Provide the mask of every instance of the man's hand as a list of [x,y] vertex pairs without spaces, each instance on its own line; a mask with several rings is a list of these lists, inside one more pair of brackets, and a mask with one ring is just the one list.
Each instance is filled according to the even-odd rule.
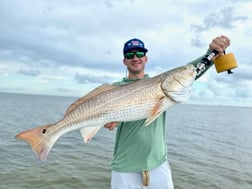
[[118,125],[118,122],[111,122],[106,124],[103,126],[111,131]]
[[209,47],[211,50],[215,50],[220,53],[216,56],[216,57],[220,55],[223,55],[223,53],[230,44],[230,39],[227,37],[222,35],[222,36],[217,37],[213,39],[211,43],[210,42]]

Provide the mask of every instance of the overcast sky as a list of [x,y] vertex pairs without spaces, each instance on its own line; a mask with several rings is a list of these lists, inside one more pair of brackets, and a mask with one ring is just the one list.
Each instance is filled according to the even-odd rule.
[[233,70],[234,74],[229,75],[224,72],[217,75],[215,68],[213,67],[195,83],[192,95],[188,102],[200,104],[210,104],[252,106],[252,36],[252,0],[221,0],[217,2],[200,0],[157,0],[153,1],[143,0],[30,0],[0,0],[0,92],[58,95],[67,96],[82,96],[95,87],[103,83],[109,83],[119,80],[126,75],[126,69],[122,62],[122,48],[125,41],[135,37],[142,39],[149,50],[148,55],[149,59],[146,70],[149,75],[153,76],[175,67],[183,65],[204,54],[213,38],[220,35],[225,35],[231,38],[231,46],[227,49],[227,53],[234,53],[239,67]]

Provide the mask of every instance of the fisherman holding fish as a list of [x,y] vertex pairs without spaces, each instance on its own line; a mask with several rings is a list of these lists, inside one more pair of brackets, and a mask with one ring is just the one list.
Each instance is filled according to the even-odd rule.
[[[211,60],[215,58],[212,52],[214,50],[222,54],[230,44],[229,38],[225,36],[219,36],[211,41],[207,54],[185,65],[172,69],[151,78],[145,73],[144,69],[148,59],[146,54],[148,51],[141,40],[137,39],[131,39],[124,44],[123,53],[124,57],[123,62],[128,71],[128,76],[121,81],[114,83],[114,85],[107,84],[103,84],[79,99],[69,106],[64,115],[61,119],[54,123],[41,126],[28,130],[23,131],[16,135],[16,139],[20,139],[26,141],[30,146],[40,161],[45,161],[50,151],[58,139],[65,134],[79,128],[85,143],[89,142],[103,125],[111,130],[117,126],[117,132],[113,159],[111,165],[112,170],[111,189],[173,189],[173,184],[170,167],[167,160],[166,137],[165,133],[166,125],[166,110],[179,103],[185,102],[190,96],[195,79],[199,78],[213,63]],[[207,65],[201,62],[202,59],[207,59]]]
[[[170,167],[167,158],[166,135],[165,136],[166,122],[166,112],[164,112],[147,127],[145,127],[145,120],[132,121],[126,122],[112,122],[105,125],[104,127],[112,130],[117,127],[116,139],[113,159],[111,165],[112,170],[111,189],[174,189]],[[145,73],[145,66],[148,60],[147,54],[148,50],[140,39],[131,39],[124,44],[123,53],[124,56],[123,63],[126,67],[128,71],[127,77],[118,82],[114,83],[115,86],[120,86],[144,79],[149,78],[149,75]],[[206,54],[189,63],[196,67],[198,63],[212,51],[214,50],[220,53],[217,56],[223,53],[230,44],[230,39],[225,36],[219,36],[214,38],[210,44]],[[196,79],[200,77],[203,73],[213,65],[212,60],[209,66],[208,64],[205,69],[201,74],[197,75]]]

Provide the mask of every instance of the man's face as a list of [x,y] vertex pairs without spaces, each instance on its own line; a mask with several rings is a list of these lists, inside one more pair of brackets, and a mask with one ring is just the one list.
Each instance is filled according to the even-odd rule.
[[129,72],[136,73],[144,72],[145,64],[146,64],[148,59],[146,55],[142,52],[138,50],[132,50],[128,52],[127,52],[129,56],[126,54],[123,60],[123,63],[126,65]]

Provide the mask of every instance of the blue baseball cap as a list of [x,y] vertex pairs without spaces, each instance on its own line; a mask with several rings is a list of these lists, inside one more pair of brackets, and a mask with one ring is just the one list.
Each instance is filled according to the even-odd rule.
[[145,48],[143,41],[142,41],[138,39],[135,38],[131,39],[129,41],[125,42],[123,50],[123,53],[125,53],[133,49],[137,49],[141,51],[146,53],[147,51],[148,53],[148,49]]

